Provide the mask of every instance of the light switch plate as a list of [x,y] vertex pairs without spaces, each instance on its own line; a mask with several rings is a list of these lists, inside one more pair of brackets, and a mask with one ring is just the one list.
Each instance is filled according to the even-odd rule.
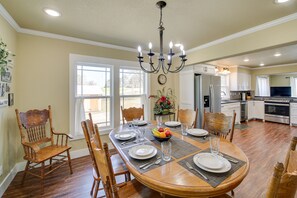
[[3,172],[3,167],[4,166],[0,165],[0,176],[2,176]]

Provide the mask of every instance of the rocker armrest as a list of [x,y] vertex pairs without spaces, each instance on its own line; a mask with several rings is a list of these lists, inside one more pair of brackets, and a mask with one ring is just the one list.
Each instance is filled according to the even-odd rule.
[[37,144],[33,143],[23,142],[22,144],[24,148],[25,156],[27,158],[35,160],[36,158],[36,154],[40,149],[40,148]]
[[[57,138],[56,139],[56,145],[65,146],[67,146],[68,142],[68,139],[73,139],[73,137],[69,134],[56,132],[53,130],[52,132],[54,136],[55,134]],[[65,140],[64,142],[64,137],[66,137]],[[61,135],[61,139],[59,138]]]

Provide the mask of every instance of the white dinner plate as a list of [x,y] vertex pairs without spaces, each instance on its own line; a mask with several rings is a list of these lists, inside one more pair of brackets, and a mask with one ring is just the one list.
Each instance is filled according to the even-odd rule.
[[165,125],[169,127],[174,127],[179,126],[182,124],[180,122],[174,121],[168,121],[164,123],[166,124]]
[[141,120],[137,121],[134,121],[131,123],[137,126],[142,126],[147,124],[147,121]]
[[224,165],[221,159],[218,157],[212,154],[208,153],[203,153],[203,155],[201,155],[197,158],[197,162],[201,165],[209,169],[219,169],[223,168],[223,164]]
[[[137,145],[139,146],[135,146],[130,149],[129,150],[128,152],[129,156],[135,159],[142,160],[148,159],[154,157],[157,153],[157,149],[155,147],[151,146],[152,148],[152,152],[150,154],[142,156],[137,154],[141,153],[140,152],[136,154],[136,152],[140,150],[141,149],[143,149],[143,146],[150,146],[148,145]],[[147,153],[150,151],[146,151]]]
[[128,140],[133,138],[136,137],[136,133],[133,131],[125,131],[118,133],[114,135],[115,138],[119,140]]
[[220,156],[218,156],[218,158],[221,162],[223,165],[222,167],[218,169],[214,169],[208,168],[198,162],[200,161],[201,163],[201,161],[202,160],[198,159],[202,157],[203,158],[208,155],[213,155],[210,153],[200,153],[196,154],[193,158],[193,160],[195,164],[196,165],[200,168],[206,171],[214,173],[223,173],[228,172],[231,168],[231,163],[226,159]]
[[147,156],[151,154],[152,154],[155,149],[153,146],[149,145],[139,145],[141,146],[137,146],[135,147],[133,152],[138,156]]
[[200,129],[195,128],[191,129],[188,129],[187,132],[188,133],[191,135],[200,137],[203,136],[208,135],[208,131],[207,131],[203,129]]

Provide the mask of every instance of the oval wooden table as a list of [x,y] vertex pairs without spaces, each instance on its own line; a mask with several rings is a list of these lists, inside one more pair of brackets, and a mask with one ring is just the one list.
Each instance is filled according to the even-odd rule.
[[[220,147],[221,152],[246,162],[245,164],[226,179],[215,188],[185,168],[178,164],[178,162],[196,153],[199,153],[201,150],[178,159],[173,158],[173,161],[148,171],[144,173],[140,173],[136,167],[131,162],[128,156],[126,156],[118,143],[111,137],[122,129],[118,128],[112,131],[109,136],[112,143],[126,164],[128,169],[131,173],[138,181],[152,189],[153,189],[161,193],[181,197],[207,197],[225,194],[238,186],[246,176],[250,167],[248,158],[242,150],[234,144],[229,142],[229,141],[221,138]],[[173,136],[183,140],[203,150],[209,148],[209,141],[201,143],[186,136],[183,136],[177,132],[173,132]],[[155,145],[154,146],[160,149],[161,148]]]

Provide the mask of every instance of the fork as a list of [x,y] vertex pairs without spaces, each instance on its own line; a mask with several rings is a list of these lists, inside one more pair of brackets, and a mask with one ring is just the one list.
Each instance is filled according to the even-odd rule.
[[189,169],[194,170],[198,173],[206,180],[208,180],[208,178],[198,170],[195,168],[191,166],[193,165],[191,165],[187,162],[186,161],[186,165]]

